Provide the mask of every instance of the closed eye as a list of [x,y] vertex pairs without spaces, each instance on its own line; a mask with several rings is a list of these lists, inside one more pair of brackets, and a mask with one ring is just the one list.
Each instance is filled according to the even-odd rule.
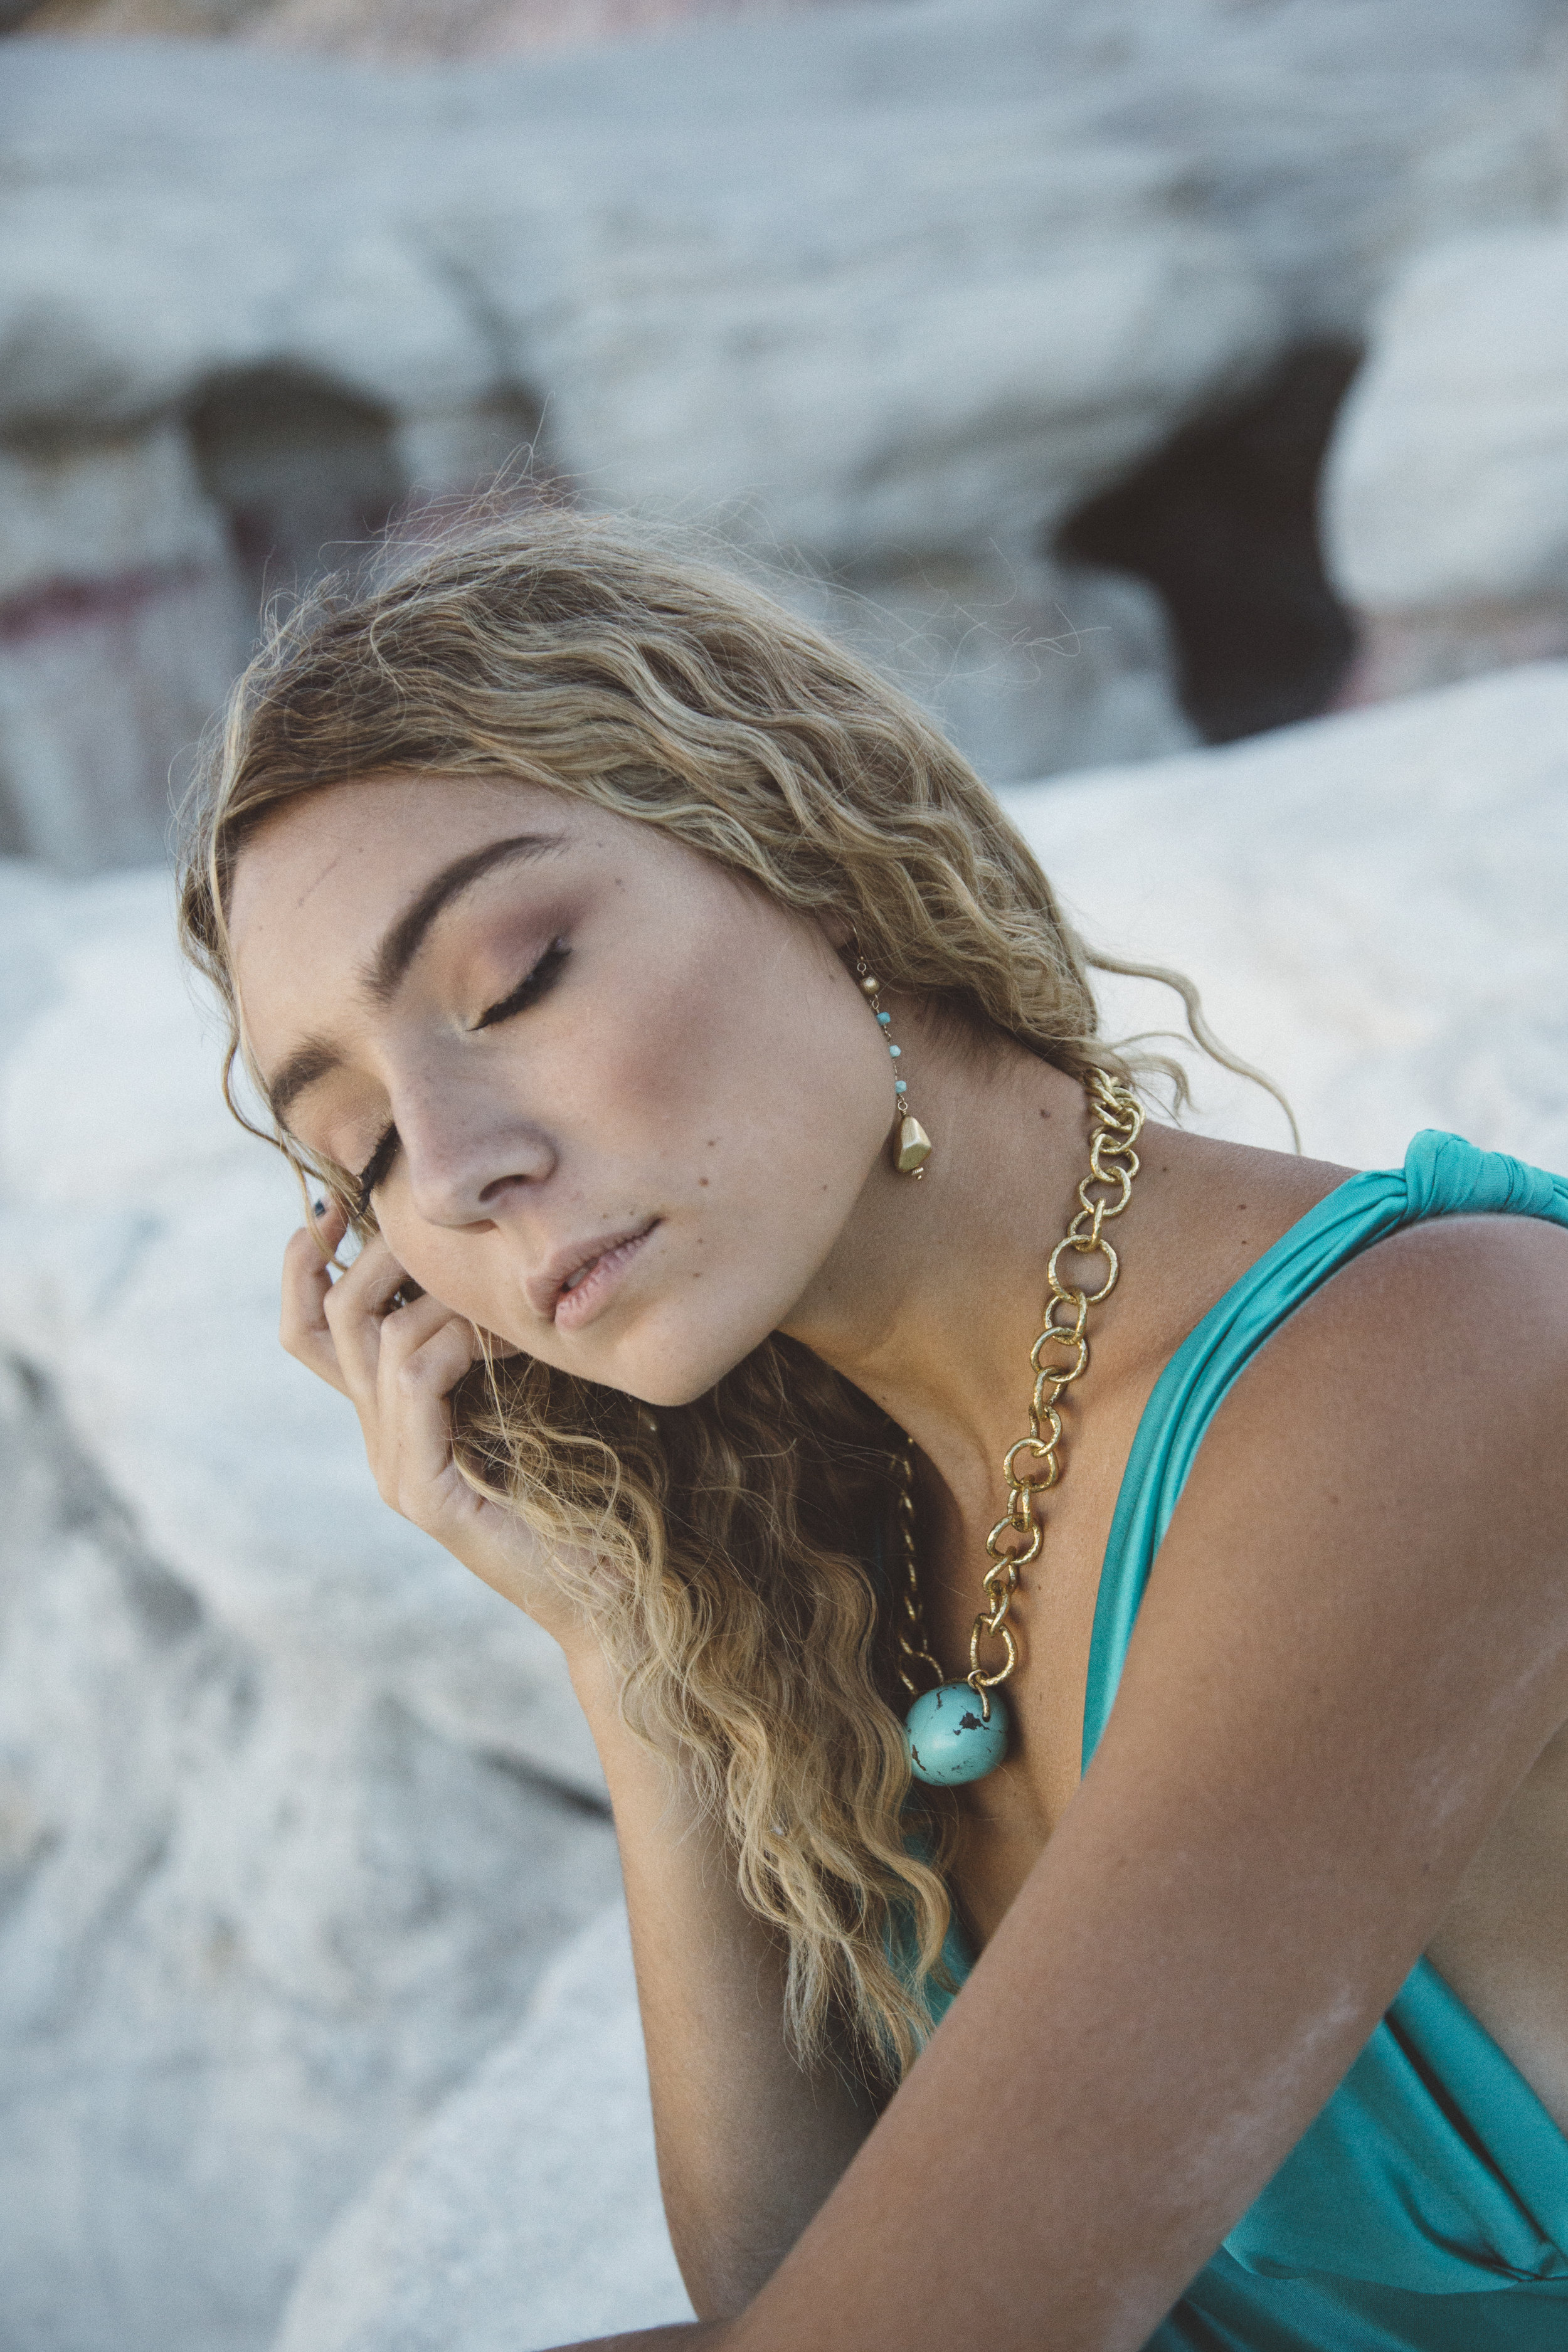
[[389,1125],[381,1137],[370,1160],[354,1181],[357,1193],[357,1213],[362,1216],[368,1214],[374,1192],[389,1172],[398,1144],[396,1126]]
[[[487,1009],[472,1025],[472,1034],[521,1013],[544,995],[557,979],[571,952],[563,940],[558,939],[545,950],[510,994]],[[355,1180],[358,1211],[362,1216],[369,1213],[373,1193],[389,1174],[400,1141],[395,1126],[388,1126],[379,1139],[371,1159]]]
[[563,939],[557,939],[545,950],[512,992],[485,1011],[472,1025],[472,1034],[496,1024],[525,1010],[545,994],[559,976],[571,951]]

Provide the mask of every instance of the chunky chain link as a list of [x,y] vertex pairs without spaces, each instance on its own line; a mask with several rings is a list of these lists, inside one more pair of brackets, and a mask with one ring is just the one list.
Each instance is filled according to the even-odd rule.
[[[1028,1433],[1010,1446],[1002,1462],[1008,1490],[1007,1510],[986,1537],[985,1599],[970,1634],[968,1683],[980,1698],[984,1720],[990,1717],[989,1692],[1010,1678],[1019,1661],[1018,1640],[1007,1616],[1023,1570],[1039,1557],[1045,1530],[1035,1500],[1058,1484],[1062,1474],[1060,1397],[1086,1371],[1089,1359],[1088,1315],[1111,1295],[1120,1275],[1120,1258],[1103,1227],[1126,1210],[1140,1164],[1136,1145],[1145,1117],[1131,1088],[1095,1068],[1085,1082],[1096,1122],[1089,1147],[1089,1170],[1078,1187],[1079,1208],[1048,1260],[1043,1327],[1030,1351],[1033,1382]],[[908,1573],[899,1627],[900,1678],[911,1696],[919,1695],[911,1669],[924,1664],[941,1683],[945,1678],[928,1644],[919,1580],[910,1453],[906,1444],[893,1459],[896,1506]],[[1063,1256],[1069,1252],[1079,1259],[1100,1255],[1106,1271],[1100,1287],[1088,1291],[1062,1279]],[[988,1672],[980,1656],[983,1641],[1001,1643],[1001,1664]],[[1059,1349],[1068,1360],[1052,1360]]]

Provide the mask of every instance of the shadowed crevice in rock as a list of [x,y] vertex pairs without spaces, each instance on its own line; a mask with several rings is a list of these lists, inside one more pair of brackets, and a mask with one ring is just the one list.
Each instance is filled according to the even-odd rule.
[[1315,715],[1328,708],[1352,656],[1353,625],[1325,574],[1318,528],[1318,484],[1335,416],[1357,365],[1358,351],[1347,341],[1325,341],[1299,346],[1247,400],[1184,427],[1142,466],[1078,510],[1057,539],[1058,551],[1066,558],[1142,577],[1163,597],[1176,646],[1180,699],[1188,716],[1208,740],[1221,743]]
[[226,516],[236,559],[258,602],[272,593],[295,593],[321,572],[363,553],[364,543],[385,525],[405,488],[394,447],[394,420],[385,407],[333,387],[304,370],[266,366],[214,378],[188,411],[188,426],[201,487]]

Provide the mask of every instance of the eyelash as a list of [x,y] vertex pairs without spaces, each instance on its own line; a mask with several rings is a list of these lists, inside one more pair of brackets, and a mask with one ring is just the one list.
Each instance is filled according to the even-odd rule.
[[[563,940],[558,939],[547,948],[510,995],[487,1009],[468,1032],[472,1035],[515,1016],[538,1001],[556,981],[571,952]],[[372,1156],[354,1181],[358,1213],[363,1216],[369,1213],[373,1194],[389,1172],[398,1142],[395,1125],[389,1125],[378,1140]]]

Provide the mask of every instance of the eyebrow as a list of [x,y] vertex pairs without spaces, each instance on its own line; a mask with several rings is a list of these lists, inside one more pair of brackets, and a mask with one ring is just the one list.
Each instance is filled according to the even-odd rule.
[[563,846],[563,835],[522,835],[494,842],[451,863],[435,876],[387,932],[371,961],[365,981],[373,1000],[385,1004],[396,991],[437,917],[454,900],[489,871],[506,864],[542,858]]
[[[364,979],[367,992],[378,1003],[387,1003],[403,980],[437,919],[451,903],[489,872],[508,864],[546,857],[564,845],[564,836],[526,834],[491,843],[454,861],[437,873],[388,930],[371,959]],[[327,1040],[309,1037],[284,1062],[266,1090],[269,1108],[280,1126],[297,1096],[342,1064],[342,1055]]]

